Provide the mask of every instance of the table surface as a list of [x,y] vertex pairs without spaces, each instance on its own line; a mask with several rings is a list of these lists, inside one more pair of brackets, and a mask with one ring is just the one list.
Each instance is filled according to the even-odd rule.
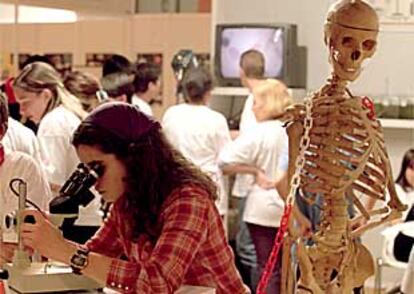
[[[196,286],[191,286],[185,285],[181,287],[174,293],[177,294],[214,294],[216,293],[215,289],[206,287]],[[48,292],[48,294],[54,294],[52,293],[59,294],[103,294],[101,293],[108,294],[119,294],[120,292],[105,288],[103,292],[95,291],[76,291],[54,292]],[[10,289],[10,294],[16,294],[19,292],[16,292],[12,289]]]

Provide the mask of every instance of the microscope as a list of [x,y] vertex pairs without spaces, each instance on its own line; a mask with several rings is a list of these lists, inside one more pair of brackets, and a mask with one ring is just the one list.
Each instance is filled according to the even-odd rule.
[[[22,211],[30,204],[36,208],[36,205],[27,199],[27,183],[20,179],[13,179],[10,183],[10,190],[19,197],[18,209],[17,212],[6,216],[4,221],[6,229],[14,229],[17,233],[17,248],[14,253],[12,263],[6,264],[3,271],[8,277],[7,282],[10,288],[19,293],[42,293],[77,290],[91,290],[104,288],[103,286],[85,276],[73,274],[72,269],[67,265],[52,261],[44,262],[38,257],[36,261],[36,256],[31,260],[28,255],[24,250],[19,229],[22,222],[34,223],[34,218],[30,216],[26,216],[24,220],[20,216]],[[94,199],[94,195],[90,190],[102,173],[102,168],[100,164],[88,165],[80,163],[77,168],[61,188],[58,195],[49,204],[49,212],[48,219],[62,230],[67,225],[74,222],[79,212],[79,205],[87,206]],[[15,182],[19,183],[17,189],[13,188]]]

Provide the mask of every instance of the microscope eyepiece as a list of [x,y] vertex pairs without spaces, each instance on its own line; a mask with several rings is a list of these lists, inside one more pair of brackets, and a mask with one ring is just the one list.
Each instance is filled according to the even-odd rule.
[[51,213],[78,213],[79,209],[79,205],[86,206],[94,199],[94,196],[90,189],[104,172],[104,167],[99,163],[88,164],[80,163],[72,174],[59,191],[59,195],[52,200],[49,205],[49,209]]

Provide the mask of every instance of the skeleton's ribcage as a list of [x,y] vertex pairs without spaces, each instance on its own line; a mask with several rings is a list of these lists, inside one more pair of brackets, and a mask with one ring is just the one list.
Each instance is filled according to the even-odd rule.
[[301,190],[304,195],[312,195],[319,193],[326,195],[343,195],[347,190],[351,189],[359,195],[364,195],[384,200],[385,180],[387,176],[386,167],[386,156],[383,138],[378,121],[367,118],[367,110],[363,109],[359,98],[337,99],[319,98],[314,100],[312,111],[313,125],[310,131],[310,145],[305,154],[305,165],[301,172]]

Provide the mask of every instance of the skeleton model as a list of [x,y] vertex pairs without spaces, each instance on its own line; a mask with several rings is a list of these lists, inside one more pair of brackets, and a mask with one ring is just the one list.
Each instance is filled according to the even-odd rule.
[[[391,170],[379,121],[375,119],[373,104],[368,98],[353,96],[347,88],[347,83],[356,79],[360,75],[362,62],[373,56],[376,49],[376,41],[379,27],[377,15],[371,7],[362,1],[343,0],[334,4],[329,11],[325,27],[325,41],[329,49],[331,63],[333,70],[332,75],[321,89],[310,97],[306,98],[304,104],[298,104],[288,110],[285,117],[290,123],[288,127],[291,160],[289,164],[289,173],[292,185],[289,197],[296,191],[310,202],[317,196],[322,197],[321,214],[321,222],[316,233],[312,236],[313,246],[306,246],[302,240],[298,238],[298,259],[300,274],[296,293],[351,293],[353,288],[361,286],[367,278],[374,273],[374,265],[372,255],[357,239],[364,231],[401,216],[401,212],[405,209],[396,195]],[[360,198],[382,200],[385,206],[375,210],[367,210]],[[347,214],[348,197],[360,211],[360,216],[351,220]],[[286,282],[282,287],[282,293],[291,293],[293,286]],[[289,274],[285,259],[282,272],[285,276]],[[356,229],[352,229],[355,222],[366,223]],[[390,199],[385,203],[387,190]]]

